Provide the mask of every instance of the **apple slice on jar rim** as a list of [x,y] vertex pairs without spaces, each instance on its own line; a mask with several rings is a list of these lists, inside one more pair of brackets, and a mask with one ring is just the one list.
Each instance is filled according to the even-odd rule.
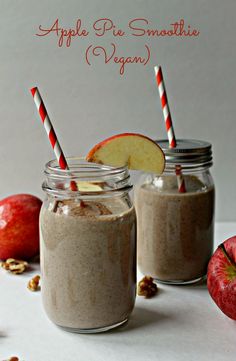
[[86,157],[86,161],[118,167],[127,165],[128,169],[133,170],[139,170],[159,174],[163,173],[165,166],[165,156],[161,148],[151,139],[141,134],[133,133],[122,133],[108,138],[95,145],[89,152]]

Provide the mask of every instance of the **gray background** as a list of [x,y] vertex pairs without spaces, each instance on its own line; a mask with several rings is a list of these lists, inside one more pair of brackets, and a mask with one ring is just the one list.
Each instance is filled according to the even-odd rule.
[[[38,116],[29,89],[36,84],[40,89],[66,154],[71,155],[85,155],[92,145],[112,134],[128,131],[140,132],[155,138],[165,138],[165,131],[160,104],[153,74],[153,66],[158,63],[162,64],[174,123],[177,136],[208,140],[213,143],[215,161],[213,171],[217,189],[217,220],[234,222],[236,213],[236,170],[235,166],[236,154],[235,138],[236,88],[235,62],[236,58],[236,0],[197,0],[148,0],[144,1],[138,0],[57,0],[50,1],[18,0],[0,0],[0,158],[1,180],[0,198],[13,193],[25,192],[43,196],[40,186],[43,177],[42,173],[45,162],[52,158],[53,154]],[[70,48],[57,48],[57,38],[53,35],[43,38],[35,37],[39,25],[50,26],[59,17],[63,27],[73,27],[77,18],[81,18],[88,29],[97,18],[109,17],[120,27],[125,29],[130,20],[137,17],[144,17],[150,20],[150,27],[158,28],[167,27],[174,21],[184,18],[187,24],[200,29],[200,36],[194,39],[166,38],[127,38],[119,40],[107,36],[102,39],[92,37],[74,40]],[[151,47],[151,60],[147,66],[128,65],[124,77],[119,76],[118,66],[114,64],[104,65],[102,58],[96,58],[90,67],[85,63],[84,56],[85,49],[91,43],[108,45],[113,40],[118,46],[118,54],[123,55],[143,55],[145,42]]]

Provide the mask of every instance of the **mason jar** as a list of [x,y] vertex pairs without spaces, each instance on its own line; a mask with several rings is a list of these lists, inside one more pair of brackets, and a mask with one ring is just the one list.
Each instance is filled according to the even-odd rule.
[[[105,331],[125,323],[128,319],[134,307],[136,291],[136,215],[129,194],[131,188],[129,172],[126,167],[116,168],[97,164],[89,163],[78,158],[71,158],[67,160],[70,170],[61,170],[55,160],[46,164],[43,188],[46,194],[40,215],[40,250],[42,281],[42,297],[44,308],[51,321],[69,331],[84,333],[92,333]],[[78,191],[72,191],[71,182],[76,182]]]
[[[166,159],[166,165],[164,173],[160,176],[153,174],[143,174],[135,190],[135,203],[137,215],[137,226],[138,262],[140,272],[151,276],[161,282],[177,284],[193,283],[201,280],[206,275],[208,262],[212,254],[213,248],[214,222],[214,198],[215,194],[213,180],[209,170],[212,165],[212,157],[211,144],[202,140],[178,140],[176,148],[170,148],[167,140],[162,140],[157,142],[164,152]],[[178,183],[179,177],[177,169],[185,184],[185,192],[181,191],[181,187]]]

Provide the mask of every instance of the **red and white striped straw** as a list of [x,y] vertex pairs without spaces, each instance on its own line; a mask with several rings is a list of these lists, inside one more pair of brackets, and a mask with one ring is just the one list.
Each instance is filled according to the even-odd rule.
[[185,193],[186,191],[186,189],[183,175],[181,170],[181,166],[179,165],[177,165],[175,169],[175,172],[177,177],[178,189],[180,193]]
[[[165,122],[169,145],[171,148],[175,148],[177,144],[174,131],[171,115],[169,107],[167,95],[166,91],[163,77],[162,70],[160,66],[155,66],[154,68],[156,80],[159,92],[163,113],[164,118]],[[176,177],[177,175],[178,188],[179,192],[184,193],[186,192],[186,189],[183,174],[182,176],[181,168],[180,166],[176,166]]]
[[[63,152],[51,122],[49,116],[37,87],[35,87],[31,89],[31,92],[37,109],[42,121],[47,134],[59,164],[60,168],[65,170],[69,168]],[[77,185],[75,181],[71,181],[70,186],[71,186],[71,190],[76,191],[78,191]]]

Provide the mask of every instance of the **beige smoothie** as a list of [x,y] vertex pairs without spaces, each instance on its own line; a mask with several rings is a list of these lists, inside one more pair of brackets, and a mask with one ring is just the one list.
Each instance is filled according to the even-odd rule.
[[187,189],[187,193],[178,193],[177,181],[175,176],[165,176],[158,179],[159,184],[144,184],[135,190],[135,203],[137,212],[138,236],[138,261],[139,267],[142,272],[162,281],[182,281],[186,282],[200,278],[206,274],[208,261],[212,253],[213,241],[214,187],[204,187],[200,180],[193,176],[185,176],[185,182]]
[[71,199],[58,202],[56,207],[43,207],[40,217],[41,229],[41,257],[42,279],[42,296],[45,309],[50,319],[58,325],[74,330],[83,330],[103,328],[123,322],[127,320],[134,306],[136,289],[136,220],[134,208],[129,208],[122,199],[118,198],[111,201],[105,199],[97,201],[85,201],[83,206]]

